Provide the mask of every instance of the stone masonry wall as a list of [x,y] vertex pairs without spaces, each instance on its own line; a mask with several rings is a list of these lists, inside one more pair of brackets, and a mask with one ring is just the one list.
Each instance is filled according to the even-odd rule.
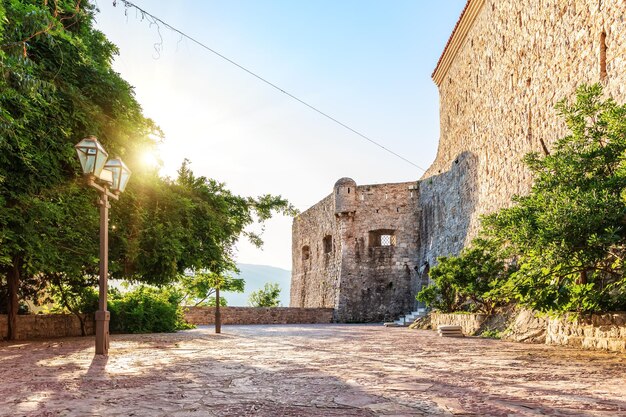
[[[370,322],[394,320],[400,315],[412,310],[417,283],[416,256],[419,240],[417,225],[419,193],[415,182],[358,186],[356,196],[357,204],[354,216],[342,216],[337,219],[342,224],[343,242],[340,291],[337,309],[337,320],[342,321]],[[381,246],[378,240],[381,233],[393,235],[394,244],[387,246]]]
[[570,317],[565,317],[556,319],[552,318],[548,320],[546,336],[546,344],[559,345],[615,351],[622,352],[626,352],[626,312],[599,314],[574,319]]
[[[333,308],[300,308],[278,307],[267,308],[263,307],[221,307],[220,311],[223,324],[300,324],[331,323],[333,320]],[[215,307],[187,307],[185,313],[185,319],[190,323],[196,325],[209,325],[215,323]]]
[[487,318],[487,316],[483,314],[454,314],[433,312],[431,315],[431,325],[433,330],[436,330],[439,325],[456,325],[461,326],[464,335],[475,335],[479,330],[481,326]]
[[[531,311],[521,309],[510,321],[508,327],[502,334],[504,340],[531,343],[542,343],[588,349],[597,349],[621,352],[626,352],[626,312],[617,312],[601,314],[594,314],[582,317],[568,316],[557,318],[551,318],[541,317]],[[464,334],[470,336],[478,334],[482,325],[486,322],[487,316],[483,314],[448,314],[433,312],[431,316],[431,323],[432,329],[436,330],[439,325],[461,325]]]
[[476,227],[476,219],[470,215],[476,210],[478,191],[477,172],[478,158],[472,152],[463,152],[455,158],[445,172],[421,180],[419,184],[419,206],[420,214],[418,223],[420,242],[418,258],[421,265],[426,262],[430,266],[435,265],[437,257],[444,256],[457,255],[469,240]]
[[[436,159],[420,182],[421,203],[423,207],[421,259],[431,262],[437,257],[457,252],[474,237],[479,225],[479,216],[509,205],[512,195],[528,193],[531,182],[530,173],[522,163],[522,157],[529,152],[542,152],[542,139],[548,148],[567,132],[554,107],[558,100],[572,96],[579,84],[603,81],[606,95],[626,103],[626,7],[623,0],[584,0],[568,1],[546,0],[525,0],[513,1],[485,0],[465,39],[440,83],[440,141]],[[606,46],[606,77],[601,77],[601,44],[603,38]],[[465,168],[458,167],[456,161],[467,159]],[[478,4],[484,0],[469,0]]]
[[[290,297],[290,307],[325,307],[334,308],[338,294],[341,259],[341,238],[338,224],[335,220],[333,195],[330,195],[294,219],[292,227],[292,275]],[[326,254],[323,239],[330,235],[331,244],[330,251]],[[302,253],[305,247],[309,247],[308,258]]]
[[[80,320],[74,315],[68,314],[50,314],[48,315],[17,315],[17,333],[16,340],[24,340],[45,338],[70,337],[81,336]],[[0,315],[0,339],[6,339],[8,335],[8,315]],[[95,334],[95,322],[93,316],[87,316],[85,320],[86,330],[87,335],[91,335]]]

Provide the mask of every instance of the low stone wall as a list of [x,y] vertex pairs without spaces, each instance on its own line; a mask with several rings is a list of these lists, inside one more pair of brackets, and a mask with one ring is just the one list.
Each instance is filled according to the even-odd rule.
[[[79,319],[75,315],[69,314],[48,314],[44,315],[17,315],[17,331],[16,340],[24,340],[44,338],[69,337],[81,336],[81,328]],[[8,315],[0,315],[0,339],[6,339],[8,335]],[[85,328],[87,336],[95,334],[95,323],[93,315],[87,315],[85,321]]]
[[608,350],[611,351],[626,352],[626,312],[614,312],[616,313],[596,314],[584,317],[575,318],[571,315],[556,319],[551,318],[547,321],[546,344]]
[[[331,323],[333,320],[333,314],[334,310],[331,308],[306,308],[274,307],[270,308],[264,307],[220,307],[222,324],[300,324]],[[215,307],[187,307],[185,313],[185,317],[188,322],[195,325],[209,325],[215,323]]]
[[484,314],[465,314],[441,313],[433,312],[431,315],[431,323],[432,329],[436,330],[439,325],[457,325],[461,326],[464,334],[467,335],[475,335],[481,327],[481,326],[488,317]]
[[[626,312],[617,312],[576,317],[572,315],[568,315],[558,318],[549,318],[527,310],[521,310],[504,315],[499,321],[497,316],[488,317],[483,314],[445,314],[435,312],[431,313],[431,328],[436,330],[438,325],[460,325],[467,336],[478,335],[485,329],[492,328],[502,331],[502,340],[530,343],[541,343],[591,349],[598,349],[621,352],[626,352]],[[502,325],[493,325],[495,322]]]

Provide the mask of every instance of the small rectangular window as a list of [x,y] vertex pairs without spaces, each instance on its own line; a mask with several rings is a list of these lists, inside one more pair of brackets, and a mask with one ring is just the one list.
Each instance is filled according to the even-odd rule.
[[395,236],[393,235],[381,235],[380,238],[380,246],[395,246]]
[[323,245],[324,253],[327,254],[332,252],[333,247],[332,236],[330,235],[328,235],[324,237],[323,241]]
[[396,238],[394,230],[383,229],[381,230],[375,230],[369,232],[369,243],[370,247],[387,247],[396,246]]

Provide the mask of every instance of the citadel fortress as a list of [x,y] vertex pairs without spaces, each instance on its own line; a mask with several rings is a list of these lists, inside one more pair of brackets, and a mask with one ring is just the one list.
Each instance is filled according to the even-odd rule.
[[359,185],[347,177],[337,181],[331,194],[295,218],[293,223],[291,307],[331,307],[335,309],[335,319],[342,322],[391,320],[414,309],[416,292],[428,281],[428,270],[440,256],[455,255],[476,236],[480,216],[511,204],[512,195],[528,193],[532,176],[521,160],[526,153],[548,151],[555,140],[568,132],[553,107],[563,97],[572,97],[578,84],[602,82],[606,95],[621,103],[626,101],[626,0],[468,0],[432,75],[440,95],[440,139],[436,159],[420,180],[393,184]]

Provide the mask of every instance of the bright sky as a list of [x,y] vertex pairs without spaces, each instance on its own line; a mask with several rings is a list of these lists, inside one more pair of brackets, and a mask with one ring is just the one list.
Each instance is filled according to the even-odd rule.
[[[409,0],[227,0],[195,0],[175,1],[135,0],[135,4],[303,100],[361,132],[425,169],[435,157],[439,133],[438,96],[431,74],[466,0],[425,1]],[[165,28],[152,25],[133,9],[125,10],[123,1],[98,0],[97,26],[121,50],[114,67],[133,87],[147,117],[153,118],[166,134],[161,150],[164,175],[173,176],[185,157],[191,160],[193,172],[222,181],[235,193],[254,196],[269,193],[285,196],[302,211],[329,194],[336,179],[347,176],[362,184],[418,180],[422,171],[375,146],[209,52]],[[279,217],[266,223],[263,251],[240,242],[237,261],[291,269],[291,218]]]

